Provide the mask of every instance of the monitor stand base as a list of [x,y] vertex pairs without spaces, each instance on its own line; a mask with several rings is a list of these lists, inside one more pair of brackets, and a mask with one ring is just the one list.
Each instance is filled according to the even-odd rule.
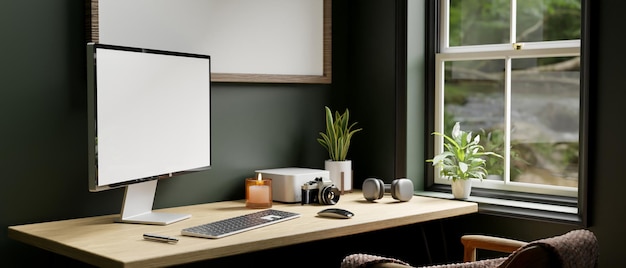
[[152,208],[156,192],[156,188],[158,180],[152,180],[135,184],[127,185],[122,208],[121,216],[116,222],[158,225],[166,225],[192,217],[188,214],[180,214],[160,212],[153,212]]

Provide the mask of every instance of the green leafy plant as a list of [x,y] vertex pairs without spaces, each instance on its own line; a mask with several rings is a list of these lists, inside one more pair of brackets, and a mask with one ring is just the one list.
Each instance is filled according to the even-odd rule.
[[[481,139],[481,143],[486,151],[490,151],[498,153],[504,152],[504,138],[505,132],[501,129],[495,129],[490,132],[482,131],[484,139]],[[511,143],[509,154],[511,160],[510,177],[513,179],[523,172],[519,167],[521,165],[528,165],[528,162],[522,158],[517,144]],[[504,158],[499,158],[495,157],[486,159],[486,163],[485,167],[490,174],[504,176]]]
[[334,161],[345,161],[346,159],[352,136],[357,132],[362,130],[362,128],[354,129],[356,122],[351,124],[349,122],[349,111],[347,108],[343,114],[341,114],[337,111],[334,112],[334,118],[331,109],[325,106],[326,124],[326,133],[320,132],[321,137],[316,140],[328,151],[330,159]]
[[[500,153],[504,151],[504,131],[500,129],[496,129],[490,132],[482,131],[483,139],[481,139],[481,143],[486,151],[490,151]],[[485,167],[489,174],[502,176],[504,173],[504,158],[490,158],[486,160]]]
[[493,152],[486,152],[480,142],[480,134],[473,137],[471,132],[462,131],[460,128],[460,123],[457,121],[453,128],[451,137],[447,135],[437,132],[433,132],[433,135],[443,136],[445,151],[431,159],[425,161],[432,162],[433,166],[440,167],[440,175],[453,180],[461,179],[465,180],[473,178],[482,179],[486,178],[488,172],[485,167],[486,159],[492,156],[502,158],[502,156]]

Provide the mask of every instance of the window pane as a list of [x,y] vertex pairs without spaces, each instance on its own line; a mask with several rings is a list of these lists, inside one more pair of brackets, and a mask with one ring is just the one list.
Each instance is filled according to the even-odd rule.
[[[504,155],[504,120],[505,116],[504,85],[504,60],[474,60],[472,61],[450,61],[445,63],[444,105],[444,132],[449,135],[455,122],[460,122],[463,130],[470,131],[481,135],[481,142],[485,149]],[[487,179],[503,180],[504,171],[504,161],[498,158],[492,157],[487,160],[486,168],[489,175]]]
[[579,0],[517,0],[517,42],[543,41],[572,40],[580,39],[581,4]]
[[511,43],[510,38],[510,0],[492,0],[488,1],[482,0],[450,0],[449,45],[452,46],[494,44]]
[[512,161],[512,168],[518,169],[518,173],[512,173],[511,181],[539,184],[577,187],[578,183],[580,91],[579,57],[568,57],[566,58],[541,58],[513,59],[512,64],[511,126],[512,126],[511,142],[519,156],[518,161]]

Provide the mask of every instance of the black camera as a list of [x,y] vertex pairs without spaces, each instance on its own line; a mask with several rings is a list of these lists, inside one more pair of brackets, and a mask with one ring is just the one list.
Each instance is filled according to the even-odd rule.
[[340,192],[338,188],[330,181],[319,177],[313,180],[306,183],[302,186],[302,194],[301,203],[304,204],[317,203],[325,205],[332,205],[336,204],[339,200],[340,196]]

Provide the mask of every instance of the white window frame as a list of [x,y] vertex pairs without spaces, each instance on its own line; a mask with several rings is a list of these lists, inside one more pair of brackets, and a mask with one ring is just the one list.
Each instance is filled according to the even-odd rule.
[[[483,180],[479,183],[474,183],[472,187],[499,190],[572,197],[578,197],[578,187],[567,187],[516,182],[510,181],[509,171],[510,163],[510,150],[510,131],[511,121],[510,117],[511,85],[511,63],[512,59],[529,58],[562,57],[573,57],[580,56],[580,40],[551,41],[516,43],[515,39],[508,44],[495,44],[449,47],[449,0],[442,0],[440,9],[439,52],[435,56],[435,131],[443,133],[444,123],[444,84],[445,62],[450,61],[484,60],[501,59],[505,64],[505,149],[505,172],[503,181]],[[437,155],[443,151],[443,137],[437,136],[434,140],[434,154]],[[439,169],[435,168],[434,177],[434,184],[450,184],[450,180],[439,175]],[[516,0],[511,0],[511,21],[510,25],[515,26]],[[516,36],[515,27],[510,27],[510,35],[513,40]],[[520,44],[521,48],[515,49]]]

